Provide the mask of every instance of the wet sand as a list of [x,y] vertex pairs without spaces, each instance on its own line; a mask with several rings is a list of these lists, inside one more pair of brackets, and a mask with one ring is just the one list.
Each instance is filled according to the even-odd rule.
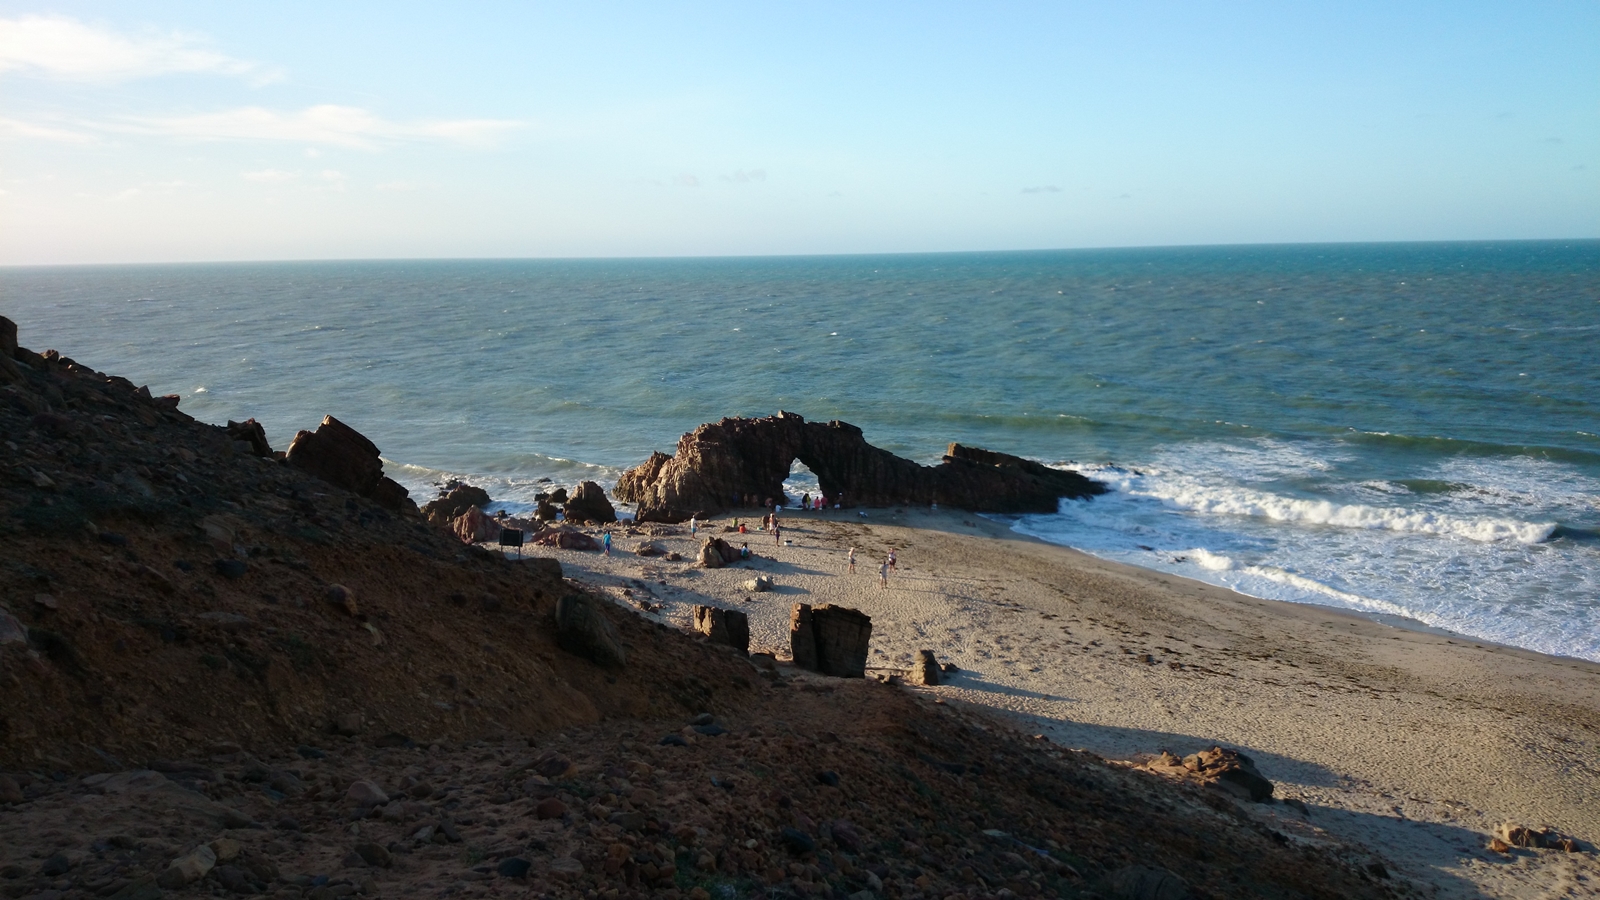
[[[760,531],[742,537],[721,531],[731,517],[704,524],[700,534],[748,541],[759,559],[722,570],[698,569],[687,526],[657,537],[620,537],[613,556],[556,550],[569,575],[608,590],[620,602],[688,629],[695,603],[741,609],[750,616],[752,648],[785,657],[791,603],[834,603],[860,609],[873,617],[872,671],[881,675],[905,668],[922,647],[961,668],[944,686],[912,689],[987,709],[1059,744],[1134,763],[1165,749],[1183,755],[1218,744],[1246,751],[1284,797],[1306,803],[1308,817],[1283,804],[1262,805],[1258,813],[1274,827],[1362,843],[1384,854],[1400,875],[1433,886],[1442,897],[1551,897],[1600,895],[1600,868],[1592,844],[1600,839],[1600,665],[1385,624],[1328,608],[1257,599],[1179,577],[1112,563],[1016,534],[1000,523],[957,512],[908,509],[785,514],[782,546]],[[1583,842],[1591,852],[1519,851],[1507,856],[1485,849],[1491,832],[1505,820],[1554,828]],[[877,564],[892,546],[899,558],[887,588],[878,587]],[[675,563],[633,552],[645,539],[686,558]],[[773,592],[749,593],[741,584],[759,573],[774,577]],[[858,547],[857,573],[846,572],[846,550]]]

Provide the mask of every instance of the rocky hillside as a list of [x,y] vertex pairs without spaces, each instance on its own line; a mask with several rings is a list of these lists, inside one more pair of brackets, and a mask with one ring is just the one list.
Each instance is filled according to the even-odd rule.
[[59,355],[16,348],[14,325],[0,323],[0,846],[0,891],[10,897],[155,897],[224,894],[306,897],[525,894],[580,897],[1373,897],[1403,894],[1364,851],[1278,832],[1231,793],[1163,780],[1022,737],[894,686],[754,665],[739,653],[634,616],[562,577],[552,560],[515,561],[461,544],[361,464],[364,494],[333,484],[352,466],[304,455],[321,443],[368,451],[348,436],[277,454],[253,422],[225,429],[192,421],[167,399]]

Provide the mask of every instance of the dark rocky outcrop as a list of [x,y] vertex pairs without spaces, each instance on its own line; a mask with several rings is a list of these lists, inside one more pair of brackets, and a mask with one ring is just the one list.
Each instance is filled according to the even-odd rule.
[[1180,759],[1166,750],[1144,767],[1160,774],[1217,788],[1245,800],[1260,802],[1268,801],[1274,793],[1274,785],[1259,773],[1251,757],[1233,750],[1219,747],[1214,747]]
[[486,515],[479,507],[474,505],[449,522],[450,530],[465,543],[469,544],[498,541],[503,530],[503,524],[494,517]]
[[613,507],[600,485],[591,481],[583,481],[566,501],[564,512],[568,521],[608,524],[618,520]]
[[230,439],[248,445],[250,454],[271,460],[275,455],[266,437],[263,426],[252,417],[242,422],[228,421],[226,431]]
[[484,489],[458,481],[452,481],[444,486],[440,496],[424,505],[420,510],[431,524],[446,526],[473,507],[483,508],[491,502],[490,496]]
[[744,498],[784,498],[782,484],[797,459],[815,473],[827,502],[871,506],[938,503],[975,512],[1055,512],[1061,497],[1086,497],[1105,492],[1104,486],[1075,472],[1062,471],[1006,454],[951,443],[940,465],[924,466],[867,444],[860,428],[843,422],[809,423],[799,415],[781,411],[777,416],[756,419],[728,418],[701,426],[681,438],[674,456],[658,453],[622,475],[614,493],[619,501],[638,504],[638,521],[680,522],[695,514],[708,515],[745,505]]
[[568,652],[608,668],[619,668],[626,663],[627,654],[615,627],[600,609],[600,605],[590,595],[577,593],[564,596],[557,602],[556,613],[558,645]]
[[791,612],[791,652],[796,666],[839,677],[864,677],[871,632],[871,618],[860,611],[828,604],[816,608],[796,603]]
[[743,611],[729,610],[707,606],[695,606],[693,612],[696,631],[707,636],[711,642],[733,647],[742,653],[748,653],[749,641],[749,628],[747,615]]
[[301,430],[294,436],[286,455],[288,462],[330,483],[366,497],[398,512],[419,513],[404,487],[384,476],[379,450],[369,439],[328,414],[315,432]]

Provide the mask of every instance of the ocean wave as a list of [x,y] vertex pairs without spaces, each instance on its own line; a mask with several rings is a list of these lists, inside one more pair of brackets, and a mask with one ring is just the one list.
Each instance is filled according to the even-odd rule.
[[1355,444],[1371,444],[1393,448],[1425,451],[1430,454],[1499,457],[1528,457],[1587,465],[1600,465],[1600,453],[1576,448],[1539,445],[1506,444],[1436,436],[1419,436],[1373,431],[1351,431],[1343,438]]
[[[1243,487],[1203,484],[1188,478],[1160,478],[1129,473],[1118,478],[1105,478],[1106,472],[1088,473],[1126,494],[1158,500],[1170,507],[1204,514],[1243,516],[1296,524],[1454,536],[1480,542],[1514,541],[1525,545],[1547,541],[1559,525],[1554,522],[1529,522],[1493,516],[1461,516],[1424,510],[1339,503],[1327,500],[1298,498]],[[1067,504],[1085,501],[1063,500],[1063,512]]]

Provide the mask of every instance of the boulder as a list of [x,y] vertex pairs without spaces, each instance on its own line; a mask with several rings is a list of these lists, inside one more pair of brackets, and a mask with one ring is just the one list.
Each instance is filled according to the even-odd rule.
[[751,592],[768,592],[772,590],[774,584],[770,576],[759,576],[741,583],[744,590]]
[[616,629],[600,609],[598,604],[590,595],[573,593],[564,596],[557,602],[556,611],[557,638],[559,646],[568,652],[607,668],[619,668],[626,664],[626,653]]
[[749,639],[748,615],[741,611],[696,605],[693,610],[696,631],[707,636],[711,642],[733,647],[742,653],[748,653]]
[[502,523],[494,517],[486,515],[478,506],[472,506],[450,523],[450,529],[459,539],[468,544],[498,541],[503,529]]
[[608,524],[617,521],[614,509],[600,486],[593,481],[583,481],[565,503],[565,516],[570,521],[584,521],[602,524]]
[[918,659],[913,663],[907,678],[908,683],[922,685],[937,685],[941,683],[941,669],[935,657],[934,651],[927,649],[919,650]]
[[251,454],[260,457],[270,459],[274,458],[274,452],[268,442],[262,425],[252,417],[242,422],[228,421],[225,431],[231,440],[249,444]]
[[285,454],[288,462],[330,483],[371,499],[399,512],[416,513],[416,508],[404,488],[384,476],[379,448],[362,435],[330,415],[325,417],[316,431],[298,431]]
[[4,316],[0,316],[0,355],[7,359],[13,358],[18,348],[18,327],[14,321]]
[[721,568],[740,559],[739,550],[720,538],[708,537],[701,546],[697,560],[698,565],[707,568]]
[[216,865],[216,855],[208,845],[200,845],[188,853],[175,859],[159,878],[158,883],[161,887],[175,890],[196,882],[205,877]]
[[1218,746],[1184,758],[1182,764],[1202,781],[1254,802],[1266,801],[1272,797],[1275,786],[1258,772],[1251,758],[1236,751]]
[[648,541],[643,541],[637,545],[634,552],[639,556],[646,557],[653,557],[663,555],[664,551],[659,545]]
[[816,640],[812,614],[812,608],[809,604],[797,603],[792,607],[791,614],[790,639],[792,660],[797,667],[815,672],[817,666]]
[[449,527],[453,527],[454,521],[473,507],[481,508],[490,504],[491,498],[484,489],[457,481],[450,481],[441,491],[440,496],[421,507],[421,512],[431,524]]
[[535,518],[542,521],[553,521],[557,518],[559,511],[554,505],[552,505],[547,497],[540,497],[536,502]]
[[857,610],[828,604],[812,609],[812,621],[816,642],[817,671],[828,676],[864,678],[871,631],[871,618]]
[[590,551],[598,551],[602,549],[601,543],[589,535],[576,531],[560,528],[553,528],[541,532],[532,540],[533,544],[571,550]]
[[796,459],[816,473],[825,499],[854,505],[943,504],[967,510],[991,512],[1055,512],[1062,497],[1082,498],[1105,492],[1106,486],[1074,472],[1059,470],[1015,456],[951,443],[940,466],[924,466],[867,444],[860,428],[843,422],[810,423],[798,415],[784,412],[763,418],[728,418],[701,426],[680,438],[674,456],[658,453],[620,477],[614,493],[619,501],[638,504],[637,521],[677,522],[730,509],[743,497],[785,498],[782,485]]

